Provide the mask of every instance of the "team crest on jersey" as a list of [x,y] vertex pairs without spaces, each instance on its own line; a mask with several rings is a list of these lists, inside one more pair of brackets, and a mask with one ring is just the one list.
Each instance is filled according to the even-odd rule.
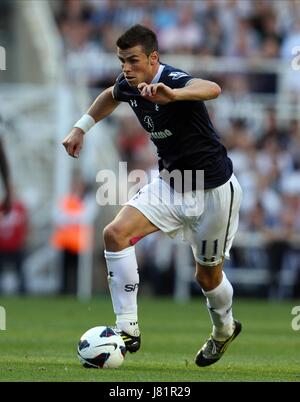
[[151,117],[147,115],[147,116],[144,117],[144,121],[147,127],[147,131],[149,131],[153,132],[154,130],[154,123]]
[[187,74],[183,72],[178,71],[176,72],[172,72],[168,75],[173,78],[172,79],[172,80],[176,80],[181,78],[184,77],[188,77],[188,74]]

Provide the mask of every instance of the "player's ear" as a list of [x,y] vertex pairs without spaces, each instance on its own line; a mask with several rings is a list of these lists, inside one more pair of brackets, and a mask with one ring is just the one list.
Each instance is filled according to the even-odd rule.
[[150,56],[150,64],[153,65],[158,62],[159,58],[159,55],[157,51],[153,51],[150,55],[149,58]]

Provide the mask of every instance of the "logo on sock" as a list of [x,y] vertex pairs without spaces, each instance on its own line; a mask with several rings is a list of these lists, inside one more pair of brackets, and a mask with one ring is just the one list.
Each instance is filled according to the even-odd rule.
[[136,290],[138,288],[139,284],[137,283],[133,284],[126,284],[124,288],[125,291],[128,292],[132,292]]
[[228,314],[232,309],[232,305],[226,310],[226,314]]

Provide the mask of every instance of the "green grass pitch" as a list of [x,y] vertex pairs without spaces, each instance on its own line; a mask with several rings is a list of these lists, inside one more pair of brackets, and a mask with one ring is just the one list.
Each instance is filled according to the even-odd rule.
[[209,317],[205,305],[204,298],[194,298],[188,304],[179,304],[170,299],[139,298],[139,315],[142,334],[142,348],[137,354],[127,354],[125,361],[121,367],[115,370],[88,370],[81,367],[76,355],[76,347],[80,336],[89,328],[100,325],[111,325],[115,322],[109,296],[96,298],[88,302],[80,302],[72,298],[54,298],[28,297],[24,298],[0,297],[0,305],[6,309],[6,331],[0,331],[0,381],[45,381],[142,382],[152,381],[156,382],[261,381],[300,381],[300,331],[293,331],[291,324],[293,317],[291,310],[298,302],[273,302],[236,299],[234,306],[234,316],[243,323],[243,332],[229,347],[223,358],[216,364],[206,368],[199,368],[194,363],[194,356],[209,334],[211,329]]

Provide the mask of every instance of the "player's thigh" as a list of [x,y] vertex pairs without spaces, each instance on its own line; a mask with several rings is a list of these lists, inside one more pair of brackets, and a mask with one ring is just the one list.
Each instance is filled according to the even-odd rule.
[[155,226],[172,238],[174,238],[178,232],[180,232],[183,226],[183,220],[181,215],[180,208],[173,200],[173,191],[163,180],[156,178],[149,183],[149,184],[145,186],[124,205],[130,206],[135,208]]
[[111,229],[116,231],[120,235],[127,238],[142,237],[159,230],[145,215],[136,208],[131,206],[126,205],[121,209],[109,226]]
[[206,193],[204,203],[204,212],[198,221],[188,232],[189,240],[191,244],[195,260],[203,266],[212,267],[221,264],[225,256],[229,258],[229,251],[238,226],[238,221],[239,209],[241,198],[241,190],[239,185],[234,177],[223,185]]

